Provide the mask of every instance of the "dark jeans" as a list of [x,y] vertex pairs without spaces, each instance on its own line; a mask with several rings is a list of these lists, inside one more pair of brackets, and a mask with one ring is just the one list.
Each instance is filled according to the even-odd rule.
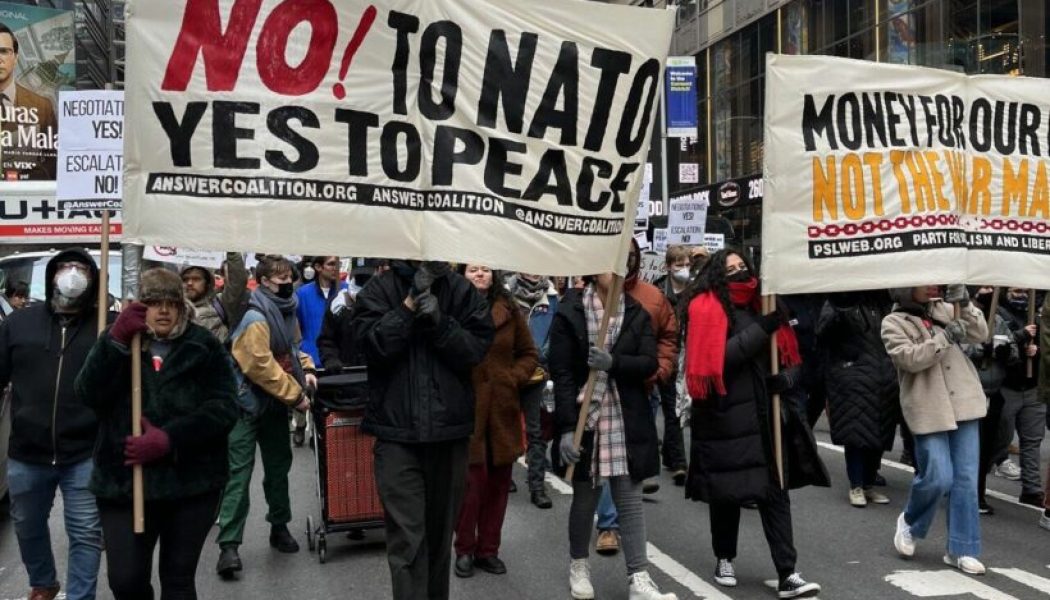
[[981,503],[985,502],[986,483],[987,475],[991,468],[997,451],[1001,428],[1000,426],[1004,400],[1001,394],[996,393],[989,397],[989,404],[986,416],[981,420],[980,429],[980,453],[978,477],[978,498]]
[[[782,580],[794,572],[797,558],[797,552],[793,544],[793,535],[789,497],[787,491],[776,488],[771,490],[767,498],[758,503],[758,507],[764,532],[778,576]],[[715,503],[710,506],[709,512],[713,547],[716,558],[732,560],[736,557],[741,509],[738,504],[725,504]]]
[[392,599],[397,600],[448,600],[452,537],[465,492],[468,463],[468,439],[450,442],[421,444],[404,444],[382,440],[376,440],[374,452],[376,482],[385,513],[388,561],[392,580]]
[[151,583],[154,549],[159,542],[159,576],[162,600],[194,600],[198,597],[195,586],[195,576],[200,556],[209,531],[215,522],[222,491],[216,490],[202,495],[175,500],[153,501],[145,503],[145,533],[136,535],[133,530],[133,513],[131,503],[99,499],[98,506],[105,539],[109,586],[116,600],[152,600],[155,594]]
[[545,473],[549,465],[547,458],[547,443],[543,436],[542,417],[542,396],[544,387],[541,383],[521,390],[520,400],[525,420],[525,427],[527,446],[526,452],[528,489],[532,492],[544,490]]
[[872,486],[881,465],[882,449],[863,448],[846,445],[845,450],[845,457],[847,473],[851,488]]
[[664,431],[662,449],[662,462],[665,467],[672,470],[685,469],[687,466],[681,422],[676,414],[677,392],[675,381],[673,379],[669,382],[658,385],[661,407],[664,417]]

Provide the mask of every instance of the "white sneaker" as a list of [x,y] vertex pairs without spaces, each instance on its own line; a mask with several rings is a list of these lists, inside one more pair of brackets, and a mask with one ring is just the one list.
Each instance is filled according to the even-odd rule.
[[911,534],[910,527],[906,521],[903,511],[898,517],[894,539],[894,545],[899,554],[903,557],[913,557],[915,550],[915,543]]
[[881,505],[889,504],[890,500],[887,496],[873,489],[864,489],[863,494],[866,500],[871,503]]
[[716,583],[724,587],[734,587],[738,584],[735,575],[735,570],[731,561],[726,559],[718,559],[714,579]]
[[866,506],[867,502],[863,488],[857,487],[849,489],[849,502],[854,507],[862,508]]
[[678,600],[676,594],[672,593],[662,594],[647,572],[643,571],[635,574],[629,577],[629,600]]
[[594,596],[594,592],[590,577],[590,569],[587,559],[573,559],[570,563],[570,569],[569,578],[571,597],[575,600],[593,600]]
[[1050,530],[1050,515],[1047,515],[1046,511],[1044,511],[1040,518],[1039,522],[1039,526],[1047,530]]
[[985,567],[978,559],[968,556],[955,557],[947,553],[943,558],[945,564],[957,568],[963,572],[972,575],[984,575],[986,571]]
[[994,468],[994,475],[1013,481],[1019,480],[1021,477],[1021,470],[1019,466],[1010,459],[1006,459]]

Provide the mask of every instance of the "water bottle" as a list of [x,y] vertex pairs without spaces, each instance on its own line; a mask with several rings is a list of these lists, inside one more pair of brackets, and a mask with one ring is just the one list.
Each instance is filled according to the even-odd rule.
[[553,413],[555,409],[554,390],[554,385],[553,381],[548,380],[542,394],[542,406],[547,413]]

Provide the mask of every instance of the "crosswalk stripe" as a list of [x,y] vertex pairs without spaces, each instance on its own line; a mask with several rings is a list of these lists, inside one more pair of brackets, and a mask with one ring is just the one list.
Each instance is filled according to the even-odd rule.
[[709,600],[732,600],[729,596],[725,595],[712,585],[702,579],[671,557],[661,551],[651,543],[647,543],[647,551],[649,562],[684,587],[689,590],[698,598]]
[[1038,576],[1023,570],[1015,568],[991,568],[990,571],[1003,576],[1041,592],[1050,596],[1050,579]]
[[931,598],[971,595],[982,600],[1018,600],[1017,598],[999,591],[961,573],[953,570],[927,571],[904,570],[895,572],[885,577],[885,581],[898,588],[916,597]]

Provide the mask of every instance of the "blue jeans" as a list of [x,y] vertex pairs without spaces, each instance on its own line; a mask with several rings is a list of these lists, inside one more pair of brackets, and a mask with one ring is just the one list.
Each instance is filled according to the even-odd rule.
[[612,496],[608,482],[602,484],[602,490],[597,509],[598,520],[597,521],[597,528],[599,531],[619,529],[618,516],[618,512],[614,502]]
[[973,420],[958,423],[958,430],[915,436],[915,456],[920,474],[914,479],[905,511],[905,518],[915,539],[923,539],[928,532],[941,499],[947,495],[948,552],[953,555],[978,557],[981,552],[981,544],[977,492],[977,477],[979,457],[979,420]]
[[90,459],[71,465],[57,466],[30,464],[9,459],[8,472],[12,515],[22,560],[27,571],[30,587],[50,587],[58,584],[48,522],[57,489],[61,489],[64,509],[65,528],[69,539],[68,569],[65,590],[69,600],[95,599],[102,546],[101,528],[95,497],[87,488],[94,465]]

